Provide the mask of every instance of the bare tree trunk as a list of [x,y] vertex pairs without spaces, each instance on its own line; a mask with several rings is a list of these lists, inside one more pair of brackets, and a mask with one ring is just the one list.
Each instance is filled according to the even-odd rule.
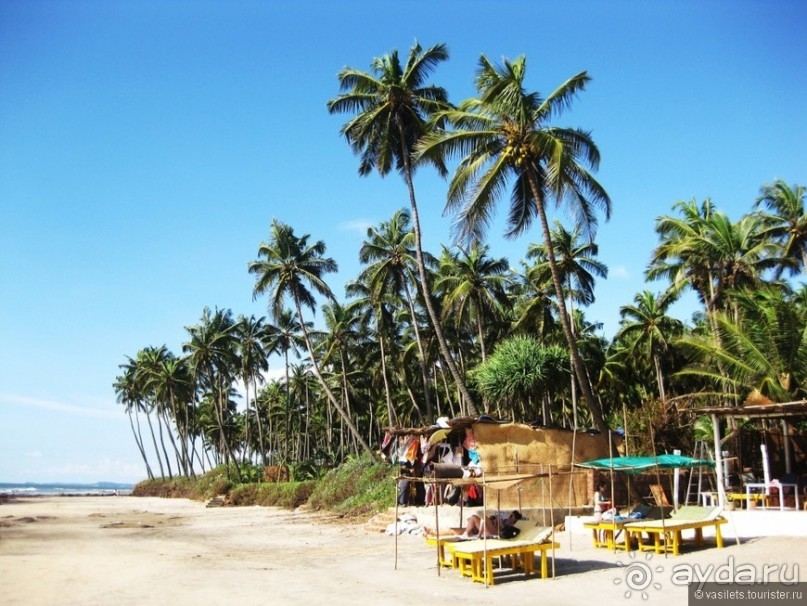
[[597,401],[594,397],[572,330],[565,303],[565,297],[561,283],[559,271],[554,253],[551,232],[543,203],[543,199],[534,174],[529,170],[527,173],[541,224],[547,256],[549,262],[553,284],[558,303],[559,318],[570,350],[574,372],[577,376],[579,385],[596,427],[603,436],[607,435],[608,429]]
[[460,374],[452,357],[433,303],[422,248],[422,240],[418,209],[414,189],[410,159],[405,143],[407,139],[399,116],[398,122],[405,179],[408,187],[416,245],[416,254],[421,290],[426,308],[439,344],[440,351],[446,363],[470,413],[474,415],[478,414],[477,407]]
[[351,434],[366,453],[372,457],[376,457],[373,452],[350,419],[347,413],[339,403],[327,385],[321,374],[308,333],[306,329],[301,307],[299,300],[295,296],[295,304],[302,331],[303,337],[311,359],[312,369],[322,388],[328,400],[339,414],[342,420],[347,426]]
[[136,429],[132,417],[137,415],[137,408],[135,408],[135,415],[132,414],[132,411],[130,407],[129,414],[130,426],[136,443],[143,459],[147,472],[148,479],[153,479],[154,477],[146,455],[142,441],[142,436],[140,432],[139,421],[139,417],[137,417],[137,427]]

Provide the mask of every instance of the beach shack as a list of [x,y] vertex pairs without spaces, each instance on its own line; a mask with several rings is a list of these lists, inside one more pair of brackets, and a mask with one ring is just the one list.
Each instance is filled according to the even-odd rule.
[[[481,495],[473,493],[486,484],[485,479],[513,474],[527,476],[524,480],[496,490],[489,502],[501,508],[574,509],[590,510],[593,496],[595,471],[575,468],[574,463],[609,456],[609,439],[597,433],[552,427],[536,427],[525,424],[495,421],[487,417],[466,417],[451,419],[441,417],[435,425],[417,428],[387,428],[382,450],[384,456],[401,468],[400,487],[411,492],[403,495],[404,499],[413,496],[418,500],[401,504],[428,505],[435,501],[452,503],[453,496],[462,500],[459,504],[472,505],[474,497],[481,502]],[[457,487],[467,486],[471,493],[455,494]],[[476,478],[475,482],[461,482],[456,480]]]

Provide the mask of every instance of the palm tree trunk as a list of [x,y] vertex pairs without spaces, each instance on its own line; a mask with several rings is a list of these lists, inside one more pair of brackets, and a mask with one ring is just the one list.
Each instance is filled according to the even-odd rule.
[[172,391],[170,398],[171,410],[174,411],[174,423],[177,431],[177,435],[180,441],[181,448],[180,449],[181,454],[180,469],[182,470],[182,474],[189,477],[190,476],[189,469],[188,453],[187,446],[186,437],[183,432],[181,424],[178,420],[180,415],[177,414],[175,399]]
[[[422,248],[422,242],[419,216],[413,183],[410,159],[405,143],[407,138],[399,115],[398,120],[398,127],[401,143],[401,149],[404,166],[405,179],[408,187],[412,214],[412,222],[414,227],[416,256],[421,288],[425,305],[438,341],[440,351],[465,402],[469,412],[474,415],[478,415],[477,406],[456,366],[448,347],[439,319],[435,310],[426,271]],[[432,412],[427,410],[427,414]]]
[[218,406],[220,417],[221,445],[226,457],[226,464],[229,476],[231,469],[231,464],[234,464],[236,478],[240,484],[242,478],[240,468],[236,457],[226,433],[224,422],[224,405],[228,391],[227,386],[224,385],[224,379],[219,374],[216,387]]
[[164,437],[163,428],[162,415],[159,409],[157,411],[158,429],[159,433],[160,441],[165,459],[166,465],[168,469],[169,478],[173,477],[170,461],[165,444]]
[[440,375],[443,382],[443,386],[445,391],[447,403],[449,408],[451,412],[451,416],[457,416],[455,410],[453,402],[451,398],[448,384],[446,378],[445,373],[440,366]]
[[261,460],[263,466],[267,466],[266,455],[266,450],[264,438],[263,425],[260,412],[258,398],[257,378],[253,377],[253,400],[255,411],[258,430],[258,435]]
[[529,181],[541,224],[547,256],[549,262],[553,284],[558,303],[559,317],[563,331],[570,349],[573,367],[584,398],[592,416],[595,426],[601,433],[603,437],[607,436],[608,428],[603,418],[602,413],[592,391],[572,330],[565,303],[565,298],[560,278],[560,274],[554,253],[551,236],[551,232],[539,188],[535,176],[531,171],[527,171]]
[[246,408],[244,416],[244,447],[242,455],[242,462],[246,462],[250,457],[249,453],[250,451],[250,435],[249,412],[250,405],[249,402],[249,390],[248,379],[245,374],[244,379],[244,385]]
[[295,295],[294,300],[298,318],[302,329],[303,336],[312,364],[312,368],[314,373],[326,395],[327,399],[338,413],[346,425],[357,442],[368,455],[375,457],[374,453],[359,432],[328,387],[320,371],[305,324],[299,299]]
[[379,333],[379,342],[381,357],[382,374],[385,391],[386,407],[387,405],[388,422],[391,426],[397,422],[394,410],[392,404],[391,395],[386,366],[386,356],[384,344],[384,337]]
[[161,477],[165,477],[164,470],[157,443],[156,438],[151,420],[150,411],[146,415],[151,435],[160,470]]
[[[570,382],[571,397],[573,412],[573,424],[574,422],[573,430],[577,430],[577,387],[575,377],[575,373],[571,373]],[[571,317],[572,319],[571,326],[573,337],[575,325],[574,322],[574,314],[573,301],[571,291],[571,275],[569,281],[569,308],[571,312]]]
[[414,331],[419,354],[421,376],[423,383],[423,387],[424,399],[426,407],[426,414],[428,419],[433,419],[433,407],[428,380],[427,361],[426,356],[414,307],[414,304],[408,284],[404,280],[404,290],[409,308],[412,325]]
[[478,304],[477,323],[478,337],[480,342],[481,354],[482,363],[484,364],[486,360],[486,350],[485,346],[484,337],[483,325],[481,315],[481,306]]
[[665,407],[666,411],[666,404],[667,400],[666,395],[661,368],[661,363],[658,354],[654,354],[653,357],[656,374],[659,393],[662,403]]
[[289,349],[287,346],[283,351],[283,356],[286,363],[286,412],[284,420],[286,428],[286,439],[283,444],[283,456],[287,461],[289,457],[289,415],[291,415],[291,389],[289,389]]
[[139,430],[139,417],[137,423],[137,430],[135,427],[133,419],[132,409],[130,407],[129,414],[130,426],[136,443],[143,459],[147,472],[148,479],[153,479],[153,473],[150,467],[142,442],[142,437]]

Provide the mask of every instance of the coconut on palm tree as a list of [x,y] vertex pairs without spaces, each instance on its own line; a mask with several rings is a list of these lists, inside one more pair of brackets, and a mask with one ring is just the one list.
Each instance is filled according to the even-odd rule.
[[525,90],[526,60],[523,56],[513,61],[505,60],[502,65],[494,65],[483,54],[475,83],[479,96],[463,102],[458,108],[442,112],[438,117],[449,122],[453,128],[428,133],[418,146],[418,158],[438,160],[453,155],[461,155],[462,159],[450,182],[446,210],[457,212],[456,225],[458,238],[473,240],[483,237],[498,199],[510,188],[510,202],[507,236],[514,237],[526,231],[537,216],[540,223],[558,304],[559,317],[571,354],[574,370],[597,428],[603,432],[607,431],[600,407],[591,389],[583,362],[578,351],[565,303],[563,278],[557,264],[547,212],[550,203],[564,206],[571,211],[584,235],[593,235],[596,224],[595,209],[602,209],[607,219],[610,214],[610,198],[591,172],[599,165],[599,152],[589,133],[584,130],[554,126],[549,122],[570,104],[576,95],[584,90],[590,79],[585,71],[575,75],[546,97]]

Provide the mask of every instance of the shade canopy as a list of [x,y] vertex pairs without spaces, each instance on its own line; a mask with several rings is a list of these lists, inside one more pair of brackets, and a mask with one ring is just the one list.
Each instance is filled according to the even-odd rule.
[[639,473],[651,469],[697,468],[704,467],[714,468],[714,462],[707,460],[672,454],[663,454],[663,455],[643,457],[620,457],[599,459],[587,462],[577,463],[576,466],[590,469],[622,471],[628,473]]

